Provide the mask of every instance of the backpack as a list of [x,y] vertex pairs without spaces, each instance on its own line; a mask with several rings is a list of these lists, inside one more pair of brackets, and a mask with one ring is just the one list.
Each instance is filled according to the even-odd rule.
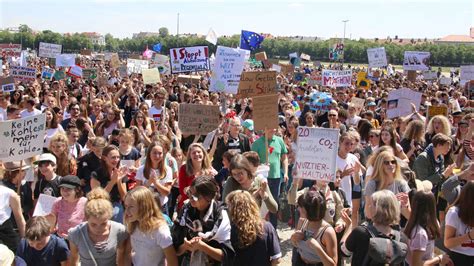
[[392,230],[392,234],[396,237],[392,239],[386,236],[380,234],[374,226],[370,224],[363,226],[367,231],[370,235],[368,251],[365,257],[362,265],[367,266],[375,264],[375,265],[384,264],[393,265],[397,265],[403,263],[408,252],[408,247],[406,243],[400,242],[401,236],[400,231]]

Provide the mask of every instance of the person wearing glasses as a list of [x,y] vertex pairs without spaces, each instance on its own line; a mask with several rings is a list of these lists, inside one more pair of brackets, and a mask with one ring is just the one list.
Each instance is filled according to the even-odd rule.
[[77,120],[78,117],[79,119],[80,113],[80,107],[78,103],[76,102],[74,102],[69,105],[67,110],[70,115],[70,118],[68,118],[62,121],[61,124],[61,125],[63,129],[67,129],[70,122]]
[[320,127],[327,128],[339,129],[341,135],[345,133],[347,130],[346,126],[338,120],[338,111],[334,109],[333,109],[329,111],[328,116],[329,121],[325,122]]
[[153,105],[149,110],[149,117],[153,119],[156,122],[161,122],[162,120],[162,115],[164,115],[164,111],[163,106],[165,102],[166,96],[167,94],[165,89],[164,88],[160,88],[155,94],[153,100]]

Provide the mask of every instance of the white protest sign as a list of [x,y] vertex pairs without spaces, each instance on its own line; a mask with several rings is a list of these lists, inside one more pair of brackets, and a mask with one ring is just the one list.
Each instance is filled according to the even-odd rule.
[[310,55],[309,55],[302,53],[300,56],[301,59],[303,60],[310,61],[311,59]]
[[48,79],[49,81],[52,77],[55,71],[53,68],[43,68],[42,73],[42,78],[44,79]]
[[404,55],[403,68],[405,70],[411,70],[418,71],[416,70],[424,71],[429,69],[429,66],[430,52],[414,51],[405,51]]
[[390,91],[388,96],[387,103],[387,117],[390,118],[405,116],[413,113],[411,103],[415,104],[417,110],[419,110],[421,99],[422,93],[406,88],[399,89]]
[[56,58],[56,56],[61,54],[62,46],[62,45],[41,42],[39,43],[38,56],[41,57],[52,58]]
[[60,55],[56,55],[56,59],[55,66],[58,67],[70,67],[75,65],[75,55],[73,54],[58,54]]
[[367,49],[367,51],[369,66],[371,68],[384,67],[388,65],[387,62],[386,54],[385,49],[384,47],[381,47],[377,48],[371,48]]
[[154,68],[150,69],[142,69],[142,75],[144,84],[155,84],[161,81],[160,78],[160,74],[158,69],[157,68]]
[[217,36],[216,32],[211,28],[210,28],[208,33],[206,37],[206,41],[207,41],[213,44],[214,45],[216,45],[218,39]]
[[424,80],[434,80],[438,78],[437,76],[437,72],[435,71],[423,71],[422,74]]
[[356,113],[359,114],[363,108],[365,103],[365,99],[360,98],[356,97],[352,97],[351,99],[351,103],[354,107],[356,109]]
[[246,52],[244,50],[219,46],[218,45],[216,52],[216,57],[214,67],[212,70],[210,92],[222,92],[234,94],[237,94],[238,89],[242,71],[243,71]]
[[54,202],[56,202],[58,198],[48,195],[41,193],[39,196],[38,200],[33,213],[33,217],[38,216],[43,216],[47,215],[51,213]]
[[339,135],[339,129],[314,128],[304,127],[298,127],[297,143],[296,162],[295,164],[297,177],[299,178],[315,180],[320,180],[334,183],[336,175],[336,160],[338,151]]
[[0,142],[2,145],[0,148],[0,161],[6,162],[23,160],[41,154],[43,146],[45,133],[46,115],[45,113],[24,118],[0,122]]
[[347,87],[351,86],[352,75],[352,71],[351,69],[347,70],[331,70],[323,69],[322,74],[322,84],[323,86],[336,87]]
[[452,78],[443,76],[441,76],[439,80],[439,82],[441,85],[445,85],[447,86],[451,85],[452,81]]
[[148,69],[149,64],[147,60],[131,59],[127,59],[127,70],[128,74],[137,73],[141,74],[143,69]]
[[34,81],[36,77],[36,70],[37,69],[33,68],[18,66],[12,66],[10,69],[11,77],[12,75],[14,79],[18,81]]
[[280,65],[272,64],[271,70],[272,69],[276,71],[276,72],[280,73],[282,69]]
[[160,73],[160,74],[164,74],[166,75],[171,74],[171,71],[169,57],[164,55],[159,54],[155,54],[155,56],[151,59],[149,68],[152,68],[157,67]]
[[6,92],[10,92],[15,90],[15,86],[13,77],[12,76],[8,76],[4,78],[0,78],[0,81],[1,91]]
[[73,65],[75,66],[72,66],[68,69],[67,74],[74,77],[81,78],[82,78],[83,74],[83,68],[77,65]]
[[460,67],[460,80],[465,81],[474,80],[474,65],[465,65]]
[[176,73],[191,72],[196,72],[210,70],[210,66],[209,55],[207,46],[196,46],[192,47],[188,47],[174,48],[170,49],[171,65],[171,71],[174,75]]

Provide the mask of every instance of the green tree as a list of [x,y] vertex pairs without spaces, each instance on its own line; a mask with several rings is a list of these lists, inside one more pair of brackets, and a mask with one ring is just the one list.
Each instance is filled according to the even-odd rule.
[[168,35],[169,37],[169,32],[168,28],[164,27],[160,27],[158,31],[159,31],[159,36],[163,38],[167,37]]

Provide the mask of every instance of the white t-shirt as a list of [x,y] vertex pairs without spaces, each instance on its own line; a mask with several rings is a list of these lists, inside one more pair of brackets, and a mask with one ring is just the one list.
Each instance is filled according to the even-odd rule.
[[46,130],[46,132],[44,142],[43,148],[48,148],[51,140],[54,135],[60,132],[63,133],[64,133],[64,130],[60,124],[59,123],[57,128],[50,128]]
[[153,119],[156,123],[157,122],[161,121],[162,110],[164,110],[160,107],[161,108],[155,108],[157,107],[153,106],[149,109],[149,117]]
[[170,230],[167,224],[163,223],[158,229],[150,233],[144,233],[137,228],[131,235],[132,255],[132,261],[134,265],[153,266],[157,265],[162,266],[166,265],[165,258],[164,250],[172,245],[172,239],[171,235]]
[[[159,179],[159,184],[164,185],[173,181],[172,169],[167,165],[165,165],[166,173],[165,177],[163,179]],[[144,185],[147,181],[147,180],[144,176],[144,165],[143,165],[138,168],[137,173],[135,179],[141,181]],[[169,197],[161,195],[160,196],[161,205],[164,206],[167,202]],[[155,171],[155,175],[158,177],[161,175],[158,169],[152,169],[152,171]],[[153,183],[150,187],[154,187]]]
[[[464,235],[469,232],[470,228],[460,220],[458,212],[459,212],[459,208],[455,206],[449,208],[448,213],[447,211],[445,222],[446,222],[446,226],[450,226],[456,229],[455,236],[456,237],[458,237]],[[458,253],[470,256],[474,256],[474,247],[473,249],[472,244],[469,240],[468,242],[462,244],[466,244],[471,245],[471,247],[467,246],[463,247],[462,245],[452,248],[450,250]]]
[[10,206],[10,200],[11,196],[15,194],[15,192],[6,186],[0,185],[0,225],[2,224],[11,217],[12,211],[11,207]]
[[32,116],[41,114],[42,112],[39,110],[35,108],[32,109],[34,110],[30,112],[26,109],[22,110],[20,113],[21,118],[24,118]]
[[[338,170],[343,171],[346,167],[349,168],[353,167],[358,160],[358,158],[353,154],[349,153],[346,158],[347,159],[343,159],[338,155],[336,159],[336,165]],[[340,188],[343,190],[350,205],[352,205],[351,200],[352,202],[352,190],[350,174],[346,176],[342,176],[341,179],[342,177]]]
[[411,236],[409,243],[409,248],[410,252],[408,252],[406,260],[407,262],[411,262],[413,251],[423,251],[422,260],[426,261],[433,258],[435,243],[435,241],[429,239],[427,231],[422,227],[417,225],[412,229]]

